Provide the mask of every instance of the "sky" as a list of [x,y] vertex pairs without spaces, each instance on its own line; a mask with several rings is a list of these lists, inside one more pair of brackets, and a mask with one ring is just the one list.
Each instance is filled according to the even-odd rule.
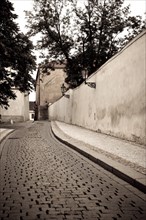
[[[17,20],[15,21],[19,24],[20,30],[24,33],[28,32],[27,31],[26,26],[25,28],[26,22],[24,9],[25,10],[31,11],[33,8],[33,0],[10,0],[8,1],[12,2],[15,10],[15,12],[18,16]],[[146,1],[144,0],[125,0],[124,6],[125,4],[125,6],[130,4],[131,15],[139,15],[143,16],[143,18],[145,17],[144,13],[146,12]],[[31,101],[35,101],[35,92],[31,92],[31,94],[29,96],[29,100]],[[38,64],[41,60],[39,59],[39,55],[36,51],[37,60]],[[36,76],[36,72],[34,72],[34,79]],[[79,0],[82,1],[84,0]]]

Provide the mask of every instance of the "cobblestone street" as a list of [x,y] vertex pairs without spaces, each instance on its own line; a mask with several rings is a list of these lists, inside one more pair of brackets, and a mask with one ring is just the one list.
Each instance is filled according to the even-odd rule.
[[71,219],[79,220],[83,219],[90,220],[98,219],[113,220],[121,219],[126,220],[131,220],[135,219],[139,220],[146,219],[146,208],[145,195],[137,190],[132,190],[133,188],[126,183],[105,170],[59,142],[55,139],[53,137],[50,130],[50,122],[33,122],[31,126],[25,127],[15,131],[7,140],[4,145],[0,162],[0,220],[54,220]]

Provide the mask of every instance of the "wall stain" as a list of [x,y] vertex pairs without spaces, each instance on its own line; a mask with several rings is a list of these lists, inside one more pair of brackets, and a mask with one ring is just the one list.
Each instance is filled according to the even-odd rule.
[[118,126],[118,125],[120,122],[121,116],[122,118],[122,112],[118,111],[120,110],[116,108],[112,110],[111,113],[111,124],[114,126]]
[[97,120],[101,120],[105,117],[106,113],[106,109],[96,109],[96,114]]
[[[117,106],[110,109],[109,112],[111,120],[112,127],[113,126],[118,126],[120,122],[120,120],[124,117],[131,119],[135,115],[140,115],[145,114],[146,110],[146,104],[144,104],[144,97],[142,97],[139,95],[138,95],[132,99],[130,100],[132,101],[122,103],[122,104],[117,105]],[[139,102],[136,101],[139,100]]]
[[92,109],[91,105],[89,105],[88,112],[88,116],[90,117],[92,113]]

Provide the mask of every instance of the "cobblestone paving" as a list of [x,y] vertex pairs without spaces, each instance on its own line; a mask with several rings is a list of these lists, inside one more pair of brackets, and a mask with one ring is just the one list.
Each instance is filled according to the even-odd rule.
[[0,163],[0,220],[51,220],[55,219],[60,220],[71,219],[79,220],[83,219],[90,220],[98,219],[115,220],[119,219],[128,220],[139,219],[137,220],[146,219],[146,213],[144,197],[137,196],[133,191],[127,189],[124,184],[120,184],[113,175],[106,175],[102,168],[89,162],[89,161],[53,139],[50,134],[49,123],[47,122],[36,122],[30,127],[18,130],[8,139],[4,147]]

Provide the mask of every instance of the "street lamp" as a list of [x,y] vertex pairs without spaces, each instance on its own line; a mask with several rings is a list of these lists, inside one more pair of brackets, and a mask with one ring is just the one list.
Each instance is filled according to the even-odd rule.
[[64,93],[68,90],[67,89],[64,84],[64,82],[61,87],[61,91],[63,96],[67,98],[71,97],[70,96],[70,95]]
[[96,89],[96,83],[94,82],[87,82],[86,80],[88,77],[88,72],[87,68],[86,68],[82,70],[82,76],[85,81],[85,84],[92,88]]

